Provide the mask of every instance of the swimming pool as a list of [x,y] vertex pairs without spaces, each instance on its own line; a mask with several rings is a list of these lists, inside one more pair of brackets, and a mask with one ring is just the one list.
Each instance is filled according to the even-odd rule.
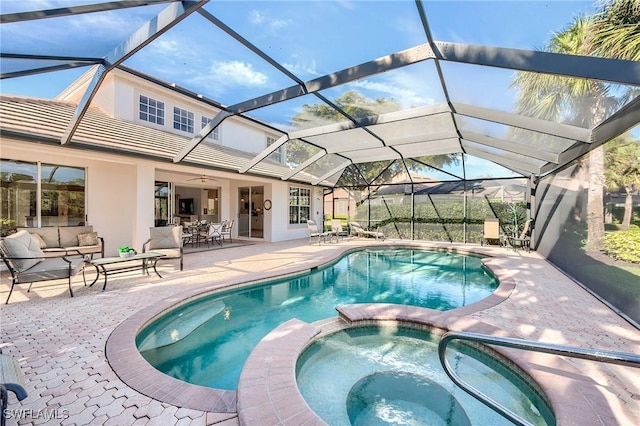
[[166,313],[143,329],[136,338],[136,344],[143,357],[157,369],[172,377],[191,383],[221,389],[236,389],[242,366],[256,344],[270,331],[291,318],[312,322],[336,315],[335,306],[357,303],[394,303],[446,310],[468,305],[489,296],[496,288],[499,282],[482,263],[479,256],[405,248],[361,249],[347,254],[334,263],[291,278],[276,280],[256,286],[205,296]]
[[[299,356],[296,368],[297,383],[301,394],[314,412],[330,425],[382,425],[391,424],[414,425],[422,424],[439,425],[511,425],[512,423],[459,388],[448,378],[440,364],[437,351],[439,337],[428,332],[399,327],[359,327],[341,331],[318,340],[311,345]],[[525,420],[534,425],[555,425],[555,418],[546,398],[523,377],[497,359],[467,346],[456,345],[447,350],[447,356],[456,372],[480,391],[498,401]]]

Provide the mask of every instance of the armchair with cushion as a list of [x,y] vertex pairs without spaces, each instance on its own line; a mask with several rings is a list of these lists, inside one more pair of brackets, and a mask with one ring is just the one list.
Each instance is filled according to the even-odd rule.
[[164,226],[162,227],[150,227],[150,237],[143,245],[142,252],[153,252],[160,253],[164,255],[163,259],[179,259],[179,264],[180,270],[183,270],[183,249],[182,226]]
[[84,269],[84,254],[78,253],[73,257],[67,252],[65,256],[55,257],[46,257],[39,246],[39,242],[27,230],[22,230],[5,238],[0,241],[0,254],[11,275],[11,287],[5,303],[8,303],[15,284],[30,284],[27,291],[30,291],[32,283],[36,282],[61,279],[67,279],[71,297],[74,297],[71,285],[71,279]]

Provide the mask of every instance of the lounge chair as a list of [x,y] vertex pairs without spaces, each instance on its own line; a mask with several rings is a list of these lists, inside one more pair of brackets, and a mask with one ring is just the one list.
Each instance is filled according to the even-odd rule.
[[481,245],[494,243],[499,243],[497,244],[502,245],[503,239],[500,230],[500,224],[499,219],[495,218],[487,218],[484,222],[484,226],[481,241]]
[[322,240],[326,242],[327,237],[332,234],[329,232],[324,232],[320,231],[319,227],[314,220],[307,220],[307,222],[309,233],[309,240],[311,244],[314,237],[318,239],[319,246]]
[[183,241],[182,226],[165,226],[163,227],[150,227],[150,237],[143,245],[142,252],[154,252],[166,255],[161,259],[179,259],[179,264],[180,270],[183,270]]
[[79,252],[73,257],[68,250],[66,256],[46,258],[37,241],[24,229],[3,239],[0,243],[0,254],[11,275],[11,287],[6,302],[7,305],[15,284],[30,284],[27,292],[30,291],[32,283],[36,282],[61,279],[67,279],[70,294],[73,298],[71,279],[84,269],[84,255]]
[[366,230],[357,222],[349,222],[349,225],[352,235],[354,234],[358,237],[368,237],[366,238],[372,237],[376,239],[380,239],[384,240],[385,238],[384,234],[378,230],[374,231],[370,231]]

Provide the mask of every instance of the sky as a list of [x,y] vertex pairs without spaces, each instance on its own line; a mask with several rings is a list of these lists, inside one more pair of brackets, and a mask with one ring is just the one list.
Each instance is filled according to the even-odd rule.
[[[212,1],[204,7],[302,80],[306,81],[424,43],[426,39],[414,1]],[[193,14],[125,62],[129,66],[192,90],[227,105],[233,104],[293,85],[292,81],[199,15]],[[470,1],[425,1],[424,5],[432,34],[435,40],[527,49],[543,47],[554,31],[561,31],[577,14],[594,11],[594,3],[581,1]],[[19,52],[70,56],[103,57],[167,5],[131,8],[115,11],[0,25],[1,48],[3,53]],[[442,100],[443,94],[435,88],[437,75],[433,67],[419,64],[369,78],[335,90],[334,97],[354,88],[375,98],[393,97],[408,107]],[[471,70],[458,64],[446,64],[445,77],[449,81],[451,94],[467,102],[474,96],[489,103],[503,102],[494,91],[499,86],[503,96],[511,72],[474,67],[473,74],[484,74],[465,83],[456,83]],[[50,73],[27,77],[2,80],[0,92],[52,98],[88,68]],[[0,0],[1,13],[52,8],[98,2],[100,0],[28,0]],[[16,66],[15,61],[4,60],[3,70]]]
[[[306,81],[425,43],[426,39],[415,2],[407,0],[383,1],[339,0],[309,1],[211,1],[204,8],[302,80]],[[201,16],[195,13],[125,61],[124,65],[186,88],[225,105],[231,105],[295,85],[292,80]],[[430,30],[435,40],[522,49],[543,48],[553,33],[563,30],[576,16],[595,11],[598,5],[592,1],[423,1]],[[6,24],[0,25],[0,44],[2,53],[20,53],[90,57],[103,57],[168,5],[162,4],[114,11]],[[334,100],[349,90],[355,90],[372,99],[393,98],[406,109],[445,101],[433,61],[425,61],[323,91],[322,95]],[[449,96],[454,101],[508,111],[512,110],[515,95],[509,85],[513,78],[513,71],[448,62],[441,65]],[[0,93],[47,98],[53,98],[89,68],[83,68],[0,80]],[[303,104],[319,103],[315,96],[309,95],[250,112],[251,116],[285,130]],[[99,0],[0,0],[1,14],[99,2]],[[21,61],[2,59],[2,73],[23,69]]]

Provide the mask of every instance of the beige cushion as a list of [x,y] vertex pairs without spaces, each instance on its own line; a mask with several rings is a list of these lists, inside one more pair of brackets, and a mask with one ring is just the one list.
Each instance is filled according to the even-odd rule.
[[59,229],[60,241],[60,246],[63,247],[78,246],[78,235],[81,234],[93,232],[93,228],[90,224],[89,226],[62,226],[58,227]]
[[[62,249],[62,253],[66,253],[67,255],[72,256],[78,254],[84,254],[101,253],[101,247],[98,243],[98,245],[82,246],[72,246],[66,247]],[[47,249],[44,250],[45,257],[50,257]],[[61,254],[57,254],[58,256]]]
[[38,258],[36,259],[14,259],[11,262],[17,270],[21,272],[26,270],[41,262],[44,258],[44,255],[37,242],[27,231],[23,230],[9,236],[2,241],[3,248],[9,257],[30,258]]
[[50,227],[36,228],[18,228],[18,231],[22,230],[26,230],[32,234],[38,234],[42,239],[45,243],[47,248],[51,248],[60,247],[58,228],[57,226],[48,226]]
[[160,249],[156,248],[152,250],[155,253],[163,254],[165,256],[161,259],[174,258],[180,258],[181,256],[180,248],[166,249]]
[[46,243],[39,234],[35,233],[30,233],[32,238],[35,240],[38,245],[39,248],[41,249],[46,248]]
[[82,233],[77,235],[78,246],[88,246],[97,245],[98,243],[98,236],[97,232],[90,232],[88,233]]
[[164,227],[150,227],[150,237],[149,248],[150,250],[161,249],[170,249],[179,248],[181,245],[181,227],[177,226],[168,226]]

